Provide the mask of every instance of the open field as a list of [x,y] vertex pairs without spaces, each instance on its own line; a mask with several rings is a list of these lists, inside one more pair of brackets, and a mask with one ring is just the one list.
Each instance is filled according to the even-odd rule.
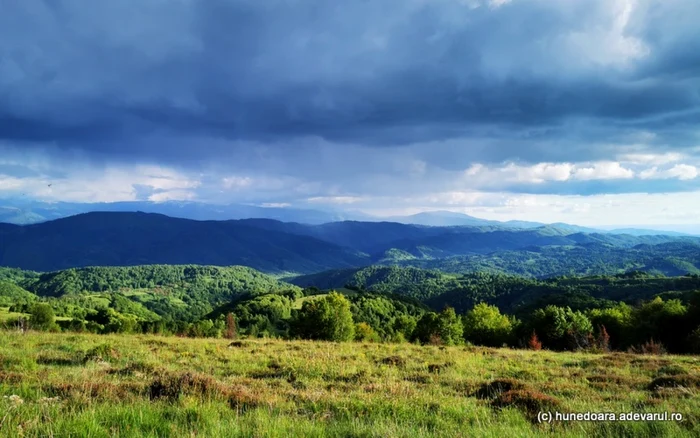
[[[421,347],[408,344],[371,344],[260,340],[186,339],[151,336],[113,336],[3,332],[0,351],[0,390],[2,409],[0,436],[134,436],[160,437],[169,436],[360,436],[403,437],[426,436],[661,436],[697,436],[700,431],[700,360],[696,357],[537,352],[469,347]],[[538,424],[534,417],[539,409],[567,412],[676,412],[684,414],[684,422],[590,422]],[[497,378],[504,383],[489,386]]]

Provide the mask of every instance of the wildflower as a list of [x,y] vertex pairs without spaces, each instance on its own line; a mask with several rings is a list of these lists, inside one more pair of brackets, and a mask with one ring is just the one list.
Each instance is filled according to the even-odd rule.
[[20,396],[16,395],[12,395],[10,396],[4,396],[3,399],[8,400],[12,405],[16,406],[20,405],[24,403],[24,401]]
[[50,404],[55,403],[60,401],[60,397],[56,396],[57,397],[44,397],[40,399],[39,398],[39,403],[44,404]]

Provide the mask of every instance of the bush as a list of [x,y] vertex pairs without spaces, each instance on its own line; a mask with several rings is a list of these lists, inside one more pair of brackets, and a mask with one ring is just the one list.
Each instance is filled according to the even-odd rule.
[[438,314],[432,312],[426,313],[418,322],[413,334],[413,340],[416,340],[423,344],[440,345],[454,345],[462,343],[464,331],[462,321],[457,316],[453,308],[447,308]]
[[53,331],[58,328],[55,322],[55,317],[53,309],[49,304],[43,303],[38,303],[33,305],[30,312],[30,323],[31,327],[38,330]]
[[321,298],[305,301],[292,322],[291,329],[293,335],[306,339],[323,340],[340,342],[354,339],[355,329],[350,302],[341,294],[334,292]]
[[528,341],[528,348],[532,350],[538,351],[542,349],[542,344],[537,335],[535,331],[533,331],[531,336]]
[[510,318],[506,315],[502,315],[497,307],[482,303],[477,305],[464,316],[464,336],[465,340],[476,345],[482,345],[496,347],[511,343],[512,339],[514,320]]
[[688,341],[689,351],[694,354],[700,354],[700,327],[698,327],[692,331],[688,337]]
[[639,346],[630,348],[628,352],[639,354],[658,355],[662,355],[667,353],[666,349],[662,343],[658,342],[652,339],[644,343]]
[[588,347],[590,336],[593,331],[593,327],[590,321],[585,315],[578,311],[574,312],[568,307],[559,307],[550,305],[543,309],[538,309],[533,313],[530,325],[539,335],[545,347],[557,350],[575,350]]
[[364,322],[355,324],[355,341],[376,342],[380,342],[379,335],[374,331],[370,325]]

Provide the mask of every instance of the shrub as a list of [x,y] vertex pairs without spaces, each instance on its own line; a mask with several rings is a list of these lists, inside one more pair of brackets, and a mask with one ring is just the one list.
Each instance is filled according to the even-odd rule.
[[378,334],[374,331],[370,325],[364,322],[359,323],[355,324],[355,340],[357,341],[376,342],[380,342],[380,338]]
[[696,354],[700,354],[700,326],[691,332],[688,338],[688,346],[690,352]]
[[540,336],[544,346],[548,348],[559,350],[575,350],[588,347],[588,337],[593,331],[593,327],[589,319],[582,312],[574,311],[568,307],[558,307],[553,305],[549,305],[543,309],[538,309],[533,312],[530,325]]
[[237,331],[236,322],[234,317],[232,313],[228,313],[226,316],[226,328],[225,337],[228,339],[235,339],[237,336]]
[[438,314],[431,312],[425,314],[418,322],[413,334],[413,340],[416,340],[423,344],[442,345],[451,345],[460,344],[463,340],[463,335],[464,331],[462,321],[457,316],[453,308],[447,308]]
[[489,305],[484,303],[480,303],[467,313],[464,318],[464,336],[465,340],[476,345],[482,345],[496,347],[511,343],[512,337],[514,320],[506,315],[501,314],[498,307]]
[[323,340],[340,342],[353,340],[355,328],[352,315],[350,302],[341,294],[334,292],[321,298],[305,301],[292,322],[291,327],[293,335],[307,339]]
[[600,325],[599,332],[596,342],[596,347],[599,351],[606,352],[610,352],[610,336],[607,331],[604,325]]
[[659,342],[656,342],[653,338],[637,347],[631,347],[628,351],[632,353],[654,355],[662,355],[667,353],[665,346]]
[[31,327],[38,330],[53,331],[57,329],[54,312],[51,306],[45,303],[38,303],[33,305],[30,312],[30,323]]
[[528,341],[528,348],[532,350],[538,351],[542,349],[542,344],[537,335],[535,331],[534,330],[531,336]]

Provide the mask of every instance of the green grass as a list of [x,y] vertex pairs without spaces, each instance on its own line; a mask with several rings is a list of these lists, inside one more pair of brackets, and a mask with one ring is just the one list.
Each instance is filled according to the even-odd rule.
[[[416,437],[471,436],[496,437],[564,436],[573,437],[606,436],[691,437],[700,434],[700,359],[696,357],[540,352],[472,347],[441,347],[400,344],[325,343],[304,341],[188,339],[147,336],[113,336],[3,332],[0,337],[0,436],[55,437],[206,437],[259,436]],[[685,422],[591,422],[540,424],[533,420],[532,406],[569,412],[682,412]],[[517,391],[500,395],[490,383],[499,378]],[[16,394],[21,400],[6,398]]]
[[15,320],[20,317],[29,317],[29,314],[19,313],[15,312],[11,312],[9,311],[9,307],[0,307],[0,322],[2,322],[10,320]]

